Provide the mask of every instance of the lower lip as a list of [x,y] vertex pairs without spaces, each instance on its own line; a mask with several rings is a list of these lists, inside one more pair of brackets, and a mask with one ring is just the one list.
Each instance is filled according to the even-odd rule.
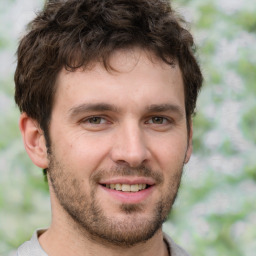
[[150,186],[149,188],[136,192],[124,192],[112,189],[107,188],[101,185],[99,186],[112,197],[116,200],[120,201],[122,203],[131,204],[135,204],[140,203],[147,199],[151,194],[153,192],[154,186]]

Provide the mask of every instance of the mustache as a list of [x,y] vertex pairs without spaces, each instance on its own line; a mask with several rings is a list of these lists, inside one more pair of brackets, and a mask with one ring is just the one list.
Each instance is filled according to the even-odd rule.
[[100,169],[93,173],[91,177],[91,180],[98,183],[101,179],[106,178],[108,178],[116,176],[131,176],[148,177],[153,178],[157,184],[158,184],[162,183],[164,179],[162,173],[158,171],[153,170],[150,168],[143,165],[142,165],[138,167],[120,166],[116,166],[111,168],[110,170]]

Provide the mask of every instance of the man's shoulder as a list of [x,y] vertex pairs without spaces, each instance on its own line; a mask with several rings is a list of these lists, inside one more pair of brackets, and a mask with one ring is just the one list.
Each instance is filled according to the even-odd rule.
[[36,230],[33,235],[31,239],[30,240],[23,243],[18,249],[15,256],[47,256],[47,255],[41,247],[38,240],[38,235],[44,232],[44,230]]
[[187,252],[173,241],[170,236],[168,236],[165,232],[164,234],[164,238],[165,240],[168,245],[169,249],[171,253],[171,256],[190,256]]

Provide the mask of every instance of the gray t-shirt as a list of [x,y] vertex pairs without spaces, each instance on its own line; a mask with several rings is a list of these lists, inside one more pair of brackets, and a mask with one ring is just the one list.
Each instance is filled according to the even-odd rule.
[[[48,256],[45,251],[44,251],[40,245],[38,238],[45,230],[39,230],[35,231],[31,239],[20,246],[17,251],[16,256]],[[171,239],[168,235],[164,234],[164,239],[168,247],[170,255],[173,256],[189,256],[189,254],[187,253]]]

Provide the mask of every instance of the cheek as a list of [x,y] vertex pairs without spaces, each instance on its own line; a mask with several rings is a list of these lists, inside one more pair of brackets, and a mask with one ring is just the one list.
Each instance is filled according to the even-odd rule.
[[54,149],[56,153],[58,158],[61,159],[64,163],[80,173],[84,174],[85,171],[86,174],[91,173],[100,167],[100,166],[105,159],[109,149],[110,142],[105,138],[99,138],[99,136],[87,136],[82,133],[77,134],[67,134],[60,140],[55,142],[56,147]]
[[167,138],[160,143],[158,143],[159,147],[155,148],[154,153],[153,153],[160,166],[161,170],[170,170],[180,169],[180,168],[184,163],[186,153],[187,149],[187,142],[186,138],[177,136],[173,136],[172,138]]

